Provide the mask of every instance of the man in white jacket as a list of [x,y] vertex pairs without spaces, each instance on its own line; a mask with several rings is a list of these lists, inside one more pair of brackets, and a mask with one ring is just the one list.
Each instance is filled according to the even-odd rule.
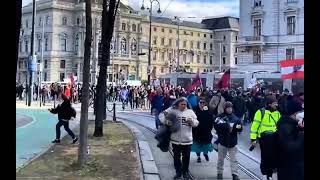
[[[180,127],[178,131],[172,132],[171,136],[171,140],[174,156],[174,164],[176,172],[174,179],[179,179],[183,175],[184,179],[190,179],[188,172],[189,165],[190,159],[191,146],[193,142],[192,133],[192,127],[197,127],[199,123],[195,114],[192,109],[190,109],[188,102],[186,98],[179,98],[174,102],[173,106],[169,108],[160,114],[159,118],[162,123],[170,126],[173,123],[166,119],[166,115],[173,113],[180,122]],[[182,163],[181,160],[181,153],[182,155]]]

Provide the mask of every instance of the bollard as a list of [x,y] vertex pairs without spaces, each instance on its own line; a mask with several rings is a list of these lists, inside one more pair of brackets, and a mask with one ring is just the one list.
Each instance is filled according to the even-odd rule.
[[115,123],[116,119],[116,103],[113,103],[113,120]]

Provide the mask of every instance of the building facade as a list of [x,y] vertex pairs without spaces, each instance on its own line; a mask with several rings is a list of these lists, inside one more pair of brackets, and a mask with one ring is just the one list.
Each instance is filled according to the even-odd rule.
[[[235,44],[233,42],[236,38],[238,31],[238,19],[230,17],[224,18],[216,18],[205,20],[201,23],[197,23],[185,21],[176,21],[172,19],[160,17],[152,17],[151,37],[152,41],[151,63],[154,78],[167,73],[174,72],[178,62],[183,69],[188,72],[210,72],[219,70],[223,71],[230,67],[233,67],[236,62]],[[43,81],[65,81],[72,73],[76,76],[78,81],[82,83],[82,77],[85,31],[85,3],[81,0],[42,0],[37,2],[35,25],[35,50],[39,63],[41,62],[43,69],[41,76]],[[128,6],[126,1],[121,1],[115,22],[114,33],[111,44],[111,63],[107,70],[108,76],[108,82],[114,82],[119,83],[123,80],[147,80],[149,29],[149,15],[144,15]],[[23,8],[21,35],[20,39],[17,81],[22,83],[26,81],[27,75],[27,60],[30,53],[31,39],[32,3]],[[98,54],[99,44],[101,40],[101,24],[102,0],[94,0],[92,3],[92,12],[93,34],[91,62],[91,83],[96,83],[99,72],[98,59]],[[223,26],[212,23],[213,19],[221,24],[221,21],[224,20]],[[180,41],[179,44],[180,54],[178,59],[178,33]],[[229,26],[235,19],[236,25]],[[147,53],[144,55],[137,55],[140,53]],[[178,32],[178,25],[181,32]],[[39,78],[39,73],[35,78]]]
[[[238,46],[238,63],[236,67],[237,71],[245,71],[249,72],[260,71],[266,71],[271,73],[280,71],[279,62],[283,60],[292,59],[304,58],[304,0],[240,0],[240,32]],[[276,77],[280,77],[279,73]]]

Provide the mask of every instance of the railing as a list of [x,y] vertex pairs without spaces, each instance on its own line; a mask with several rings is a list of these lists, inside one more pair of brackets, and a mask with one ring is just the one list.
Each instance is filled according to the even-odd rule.
[[244,38],[246,39],[244,40],[249,41],[263,41],[264,39],[264,37],[262,36],[249,36]]

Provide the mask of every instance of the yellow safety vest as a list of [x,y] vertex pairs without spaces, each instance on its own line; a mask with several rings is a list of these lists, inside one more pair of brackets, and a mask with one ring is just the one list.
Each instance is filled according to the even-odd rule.
[[252,122],[250,137],[252,140],[256,140],[256,139],[261,137],[261,133],[269,131],[270,132],[274,132],[277,130],[276,125],[279,120],[281,116],[279,112],[280,111],[276,111],[272,112],[268,110],[265,110],[264,116],[262,118],[262,113],[260,109],[255,113],[253,124]]

